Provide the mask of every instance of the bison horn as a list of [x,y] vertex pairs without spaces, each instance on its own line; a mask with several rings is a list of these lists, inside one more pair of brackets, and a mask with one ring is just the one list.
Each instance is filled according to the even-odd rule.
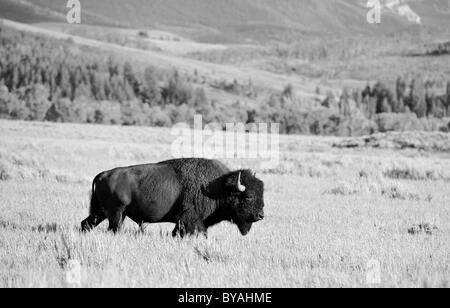
[[243,192],[247,189],[246,188],[245,186],[241,184],[241,172],[239,172],[237,184],[237,190],[241,192]]

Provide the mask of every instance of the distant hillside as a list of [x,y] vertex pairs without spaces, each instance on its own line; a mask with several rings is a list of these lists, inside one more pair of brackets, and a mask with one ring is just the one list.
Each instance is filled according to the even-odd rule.
[[53,15],[50,10],[45,10],[27,3],[20,1],[4,0],[0,0],[0,18],[4,18],[21,22],[28,23],[48,22],[53,21],[59,21],[63,20],[63,15],[59,18],[53,11]]
[[408,3],[411,8],[418,13],[421,17],[424,24],[436,28],[440,28],[450,30],[450,0],[417,0]]
[[[143,28],[154,28],[165,29],[202,41],[214,42],[253,41],[262,42],[273,39],[282,40],[299,38],[303,36],[332,35],[377,34],[403,31],[419,26],[400,15],[405,12],[404,8],[400,10],[385,10],[381,25],[369,25],[366,20],[367,9],[363,0],[233,0],[91,0],[83,2],[83,23],[116,25]],[[445,0],[432,0],[418,1],[407,1],[410,10],[420,16],[421,27],[431,27],[437,29],[450,29],[450,3]],[[32,0],[33,4],[60,13],[66,12],[65,1],[57,0]],[[0,0],[0,17],[5,17],[3,6],[7,3],[12,3],[12,0]],[[405,1],[384,1],[384,3],[397,2],[401,4]],[[27,22],[37,22],[33,17]],[[19,16],[24,22],[25,16]]]
[[[0,0],[0,18],[3,18],[24,23],[31,23],[62,22],[66,22],[66,14],[67,10],[66,5],[67,1],[63,0],[46,3],[46,1],[14,0]],[[110,26],[121,25],[108,18],[100,16],[98,16],[86,10],[83,15],[83,23],[87,23],[95,25]]]

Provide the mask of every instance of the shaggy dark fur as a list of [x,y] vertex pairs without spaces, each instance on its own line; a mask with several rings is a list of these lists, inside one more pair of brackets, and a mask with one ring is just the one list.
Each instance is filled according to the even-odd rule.
[[[198,233],[206,234],[208,228],[223,221],[235,222],[243,236],[250,231],[252,223],[262,220],[264,216],[263,183],[252,174],[250,170],[241,170],[232,172],[223,164],[217,160],[195,159],[177,159],[154,164],[142,165],[116,169],[104,172],[95,177],[92,186],[92,192],[90,216],[81,223],[82,231],[89,231],[106,219],[109,219],[109,229],[115,232],[119,231],[125,218],[128,217],[140,225],[145,223],[171,222],[176,224],[173,235],[181,237]],[[244,192],[239,191],[237,187],[239,176],[241,184],[246,187]]]

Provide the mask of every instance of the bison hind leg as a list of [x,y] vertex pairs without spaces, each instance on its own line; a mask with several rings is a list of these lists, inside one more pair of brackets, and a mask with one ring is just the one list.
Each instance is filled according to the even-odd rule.
[[98,198],[96,195],[94,188],[93,188],[91,197],[90,206],[90,215],[86,219],[81,222],[81,231],[86,232],[90,231],[96,227],[102,222],[106,219],[105,213],[100,205]]
[[102,214],[97,214],[99,215],[94,214],[91,214],[91,215],[81,222],[81,231],[84,232],[88,232],[90,231],[96,227],[107,218]]
[[109,214],[108,212],[109,227],[108,230],[113,232],[115,233],[119,232],[122,228],[123,223],[125,218],[124,211],[123,209],[117,209],[113,211],[112,210]]
[[129,194],[123,193],[116,193],[110,196],[109,196],[108,200],[106,200],[105,204],[108,204],[108,208],[106,211],[106,215],[109,221],[109,226],[108,230],[116,233],[121,231],[124,221],[126,217],[126,208],[130,205],[131,201]]

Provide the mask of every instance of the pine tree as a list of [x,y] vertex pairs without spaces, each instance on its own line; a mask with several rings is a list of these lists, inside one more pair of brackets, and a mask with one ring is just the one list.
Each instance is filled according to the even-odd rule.
[[109,78],[104,78],[102,79],[103,87],[106,101],[107,100],[111,100],[112,94],[111,79]]
[[[148,67],[145,69],[144,76],[143,88],[141,92],[143,102],[148,104],[151,106],[158,105],[161,100],[161,91],[155,78],[154,68]],[[168,90],[169,88],[168,100],[169,101],[165,103],[172,103],[177,82],[178,77],[174,75],[174,78],[169,81]]]
[[111,97],[110,99],[114,101],[123,102],[127,100],[127,96],[124,90],[124,85],[122,84],[123,78],[121,78],[117,75],[111,77]]
[[9,100],[10,95],[7,87],[5,86],[0,85],[0,117],[4,117],[7,118],[9,117],[10,109]]
[[426,111],[426,115],[427,117],[432,116],[434,115],[435,109],[435,98],[434,87],[434,83],[430,81],[427,81],[425,84],[425,97]]
[[76,96],[77,89],[81,83],[82,82],[81,69],[78,65],[76,68],[71,70],[70,72],[70,76],[71,92],[70,97],[72,101],[75,100]]
[[447,106],[450,106],[450,81],[447,82],[446,90],[446,94]]
[[350,114],[350,96],[348,88],[344,88],[344,89],[339,102],[339,113],[345,117],[349,116]]
[[55,90],[56,92],[56,74],[55,74],[53,69],[49,67],[48,72],[48,77],[49,95],[49,100],[52,101],[53,101]]
[[10,91],[16,90],[18,88],[19,82],[19,71],[17,66],[15,64],[12,73],[10,77],[10,81],[8,86],[8,83],[7,85]]
[[57,84],[61,91],[61,97],[70,97],[72,92],[72,89],[70,81],[70,73],[68,68],[64,63],[60,65],[58,74],[57,79]]
[[446,101],[445,112],[445,116],[447,116],[449,115],[450,107],[450,81],[447,82],[446,93]]
[[199,87],[194,90],[193,96],[190,102],[190,106],[197,110],[201,109],[204,106],[208,104],[208,102],[204,89]]
[[93,70],[90,74],[91,91],[94,97],[97,101],[100,101],[106,99],[106,96],[104,91],[103,82],[101,75],[99,72]]
[[417,81],[414,78],[411,83],[410,89],[411,105],[411,111],[415,113],[420,118],[425,117],[426,115],[425,89],[423,82]]
[[416,113],[418,102],[417,90],[416,81],[415,79],[412,79],[410,83],[409,90],[408,106],[411,112]]
[[402,113],[405,112],[404,97],[406,89],[406,84],[404,80],[400,77],[399,77],[396,82],[396,102],[397,100],[396,108],[393,110],[398,113]]
[[124,86],[123,84],[124,89],[124,93],[126,97],[126,100],[131,100],[136,98],[134,91],[132,87],[128,81],[129,80],[124,80]]
[[135,97],[140,95],[140,85],[131,65],[129,62],[125,62],[123,69],[124,82],[129,84],[128,85],[128,86],[124,86],[127,88],[127,92],[129,92],[129,88],[127,87],[130,86]]

